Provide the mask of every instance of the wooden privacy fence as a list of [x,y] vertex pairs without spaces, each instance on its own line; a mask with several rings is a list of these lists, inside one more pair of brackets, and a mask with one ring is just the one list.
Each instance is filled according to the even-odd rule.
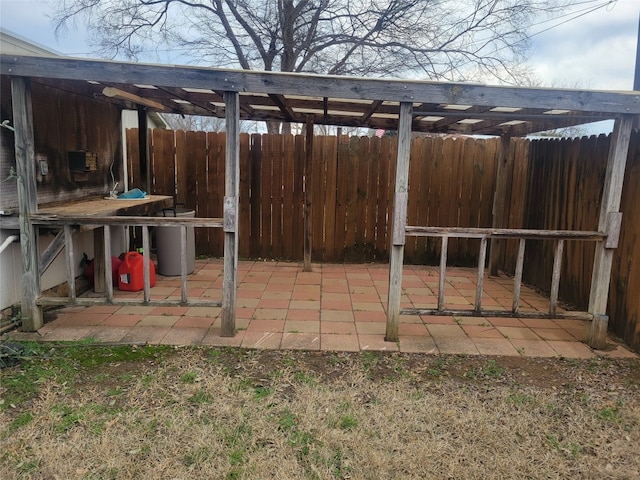
[[[510,147],[523,143],[530,143],[529,147],[522,150],[523,155],[510,155],[509,166],[511,179],[506,210],[501,224],[508,228],[582,230],[597,230],[601,197],[611,136],[600,135],[578,139],[516,140]],[[640,133],[635,130],[631,136],[620,209],[623,214],[619,243],[614,253],[608,304],[609,326],[636,350],[640,350]],[[568,242],[562,257],[562,276],[559,286],[560,299],[584,309],[588,305],[595,250],[595,244],[591,242]],[[528,242],[524,265],[524,281],[548,292],[552,290],[551,280],[555,250],[552,242],[533,240]],[[518,242],[512,241],[507,243],[506,253],[502,262],[505,271],[513,273],[516,267]]]
[[[393,188],[395,177],[396,140],[392,137],[322,137],[315,138],[311,176],[314,261],[354,261],[387,260]],[[577,139],[512,140],[506,165],[509,182],[506,192],[504,216],[499,223],[502,228],[521,229],[596,231],[610,137],[602,136]],[[240,135],[240,226],[239,253],[242,257],[302,260],[303,236],[303,169],[306,152],[302,136]],[[411,143],[407,225],[492,228],[491,216],[499,139],[417,137]],[[198,217],[222,217],[225,134],[155,130],[148,136],[153,170],[153,193],[171,195],[196,211]],[[621,206],[623,217],[619,246],[614,255],[608,310],[611,328],[636,350],[640,350],[640,214],[640,134],[632,133]],[[595,246],[593,242],[567,242],[562,254],[559,298],[584,309],[588,301]],[[524,281],[550,293],[557,245],[550,240],[528,240],[523,269]],[[406,238],[405,263],[439,263],[441,238],[412,236]],[[481,239],[449,237],[448,242],[448,264],[477,265]],[[196,229],[196,249],[199,254],[222,256],[222,232],[216,229]],[[127,130],[128,163],[131,186],[140,186],[137,130]],[[500,263],[506,272],[517,273],[520,241],[508,239]]]
[[[313,157],[310,175],[311,184],[313,261],[329,262],[386,260],[388,256],[390,222],[395,178],[396,141],[395,137],[346,137],[319,136],[314,138]],[[240,153],[239,256],[247,258],[269,258],[299,260],[303,259],[303,172],[306,152],[304,136],[280,135],[240,134]],[[417,137],[412,140],[407,217],[410,225],[490,227],[496,163],[497,140],[459,137]],[[170,195],[196,212],[196,217],[221,217],[224,197],[225,134],[160,130],[156,129],[148,137],[153,176],[152,193]],[[409,263],[437,262],[440,254],[439,239],[412,236],[405,247],[405,261]],[[479,240],[454,238],[449,245],[449,261],[454,264],[471,265],[477,262]],[[196,251],[198,255],[222,256],[222,231],[196,229]],[[140,186],[137,129],[127,130],[128,163],[131,187]]]

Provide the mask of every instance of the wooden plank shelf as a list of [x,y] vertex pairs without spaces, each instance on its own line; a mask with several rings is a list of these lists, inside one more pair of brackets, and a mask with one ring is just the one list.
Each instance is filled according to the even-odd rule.
[[136,199],[106,199],[100,196],[94,196],[62,203],[42,205],[36,210],[35,215],[44,215],[62,217],[94,217],[128,215],[139,215],[152,214],[162,210],[162,208],[169,208],[173,206],[173,197],[164,195],[149,195],[144,198]]

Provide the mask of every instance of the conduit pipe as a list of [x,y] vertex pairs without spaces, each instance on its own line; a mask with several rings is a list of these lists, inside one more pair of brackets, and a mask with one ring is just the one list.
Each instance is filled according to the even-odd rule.
[[5,240],[0,247],[0,253],[2,253],[11,243],[19,241],[19,236],[17,235],[9,235]]

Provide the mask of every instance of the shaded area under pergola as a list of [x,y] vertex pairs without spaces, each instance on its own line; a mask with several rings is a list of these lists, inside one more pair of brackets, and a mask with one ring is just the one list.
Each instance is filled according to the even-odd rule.
[[[407,235],[431,235],[443,238],[441,277],[446,267],[446,241],[451,235],[482,239],[478,278],[483,278],[488,243],[500,238],[548,238],[557,240],[556,259],[562,255],[563,242],[567,239],[592,240],[597,242],[589,307],[590,322],[589,345],[597,347],[603,344],[607,328],[606,307],[613,249],[617,246],[621,215],[618,211],[630,134],[634,117],[640,113],[640,93],[555,89],[537,89],[399,80],[387,80],[140,64],[66,58],[23,57],[2,55],[0,59],[2,74],[11,78],[17,169],[21,181],[18,188],[23,264],[22,303],[27,329],[37,329],[42,323],[38,302],[40,295],[37,250],[34,246],[35,228],[41,224],[95,224],[96,219],[79,217],[61,219],[39,216],[36,197],[33,119],[31,111],[31,84],[40,83],[61,91],[89,96],[99,101],[114,102],[124,109],[226,117],[226,152],[224,218],[213,226],[221,226],[225,232],[224,275],[221,334],[227,336],[235,335],[237,267],[239,123],[241,119],[298,122],[307,124],[307,160],[305,180],[309,180],[314,124],[355,126],[398,131],[396,177],[392,226],[386,334],[387,341],[397,341],[401,302],[403,248]],[[504,230],[499,223],[504,207],[504,167],[510,137],[607,119],[615,120],[597,232]],[[406,217],[410,139],[413,131],[426,132],[500,135],[503,140],[499,155],[493,213],[493,229],[448,229],[407,225]],[[310,269],[310,205],[308,197],[305,202],[305,268]],[[500,245],[492,242],[488,262],[490,273],[496,273],[497,265],[493,258]],[[554,271],[550,316],[555,314],[553,306],[557,299],[558,266]],[[481,314],[482,281],[480,285],[471,314]],[[107,216],[100,221],[104,225],[114,224],[117,220]],[[146,125],[141,125],[141,146],[145,145]],[[451,314],[442,305],[438,304],[437,312]],[[189,225],[189,220],[177,220],[175,225]],[[141,151],[141,159],[149,169],[145,153]],[[518,307],[514,299],[512,313],[517,314]],[[520,282],[516,268],[516,289]]]

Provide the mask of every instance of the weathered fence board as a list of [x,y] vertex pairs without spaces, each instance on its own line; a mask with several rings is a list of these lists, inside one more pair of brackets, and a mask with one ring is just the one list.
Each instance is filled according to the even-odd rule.
[[618,247],[614,255],[608,308],[610,319],[610,327],[630,345],[640,352],[640,262],[638,258],[640,247],[640,214],[638,210],[640,206],[640,135],[638,131],[632,136],[629,150],[628,161],[621,201],[621,209],[623,213],[621,234]]
[[[315,141],[311,188],[313,211],[313,260],[326,262],[387,260],[395,173],[396,137],[339,137],[317,136]],[[609,142],[606,135],[592,138],[540,140],[515,139],[511,142],[507,175],[510,180],[505,196],[506,206],[502,224],[509,228],[558,229],[590,231],[596,228]],[[304,136],[240,135],[240,256],[302,260],[303,250],[303,169],[306,154]],[[407,217],[409,225],[428,226],[491,227],[498,140],[455,137],[426,137],[412,139]],[[155,130],[148,137],[154,176],[151,193],[169,194],[201,217],[221,217],[224,194],[225,134]],[[609,304],[611,326],[632,345],[640,349],[640,264],[632,257],[640,248],[640,187],[640,150],[638,132],[633,132],[622,200],[623,221],[619,247],[615,255]],[[559,286],[560,299],[584,308],[588,300],[594,251],[594,243],[567,241],[562,258],[562,279]],[[556,244],[552,241],[528,240],[524,262],[524,281],[549,292]],[[404,262],[437,264],[440,256],[440,240],[433,237],[408,237]],[[474,265],[478,258],[479,240],[450,238],[447,257],[449,264]],[[127,163],[129,186],[143,188],[140,169],[137,129],[127,130]],[[196,254],[222,256],[222,231],[196,228]],[[508,239],[501,268],[514,273],[520,243]]]
[[[610,137],[601,135],[580,139],[544,140],[528,141],[518,140],[511,186],[511,197],[508,227],[513,228],[560,229],[587,231],[597,230],[600,205]],[[608,309],[610,327],[630,345],[640,352],[640,263],[637,258],[640,247],[640,132],[632,133],[620,209],[623,215],[620,243],[614,255]],[[560,299],[584,309],[588,303],[595,248],[593,242],[574,242],[568,241],[564,250],[559,295]],[[551,290],[554,241],[527,241],[524,270],[524,281],[547,292]],[[517,245],[508,249],[503,266],[506,271],[514,272],[517,255]]]
[[326,171],[325,175],[326,185],[324,203],[325,208],[324,210],[325,220],[324,225],[325,231],[324,258],[336,260],[336,221],[337,199],[337,174],[337,137],[321,137],[326,146],[325,155],[326,153]]
[[[194,204],[195,213],[196,217],[207,217],[207,198],[208,193],[207,188],[207,177],[206,168],[208,152],[207,151],[207,135],[203,132],[196,132],[193,139],[187,143],[190,145],[193,140],[193,148],[190,152],[192,157],[187,159],[187,163],[196,167],[189,169],[192,173],[192,182],[195,187]],[[203,252],[208,250],[208,232],[202,228],[195,231],[195,244],[196,252]]]
[[272,246],[271,229],[272,218],[271,215],[271,187],[273,147],[273,138],[270,136],[264,136],[262,143],[261,168],[261,189],[260,193],[261,203],[261,242],[260,255],[264,258],[272,258],[271,244]]
[[250,136],[240,134],[239,167],[240,172],[239,181],[239,190],[238,247],[238,256],[246,258],[250,256],[251,221],[252,221],[251,210],[251,181],[250,146]]
[[[313,250],[313,261],[383,261],[388,258],[389,222],[393,200],[392,186],[395,180],[396,137],[341,137],[319,136],[315,138],[311,175]],[[301,259],[303,252],[303,173],[305,154],[304,136],[242,135],[240,141],[239,230],[239,252],[242,257]],[[495,140],[474,140],[461,137],[417,137],[412,140],[408,208],[408,224],[431,226],[457,226],[480,227],[491,225],[490,205],[496,150]],[[195,211],[197,216],[221,217],[224,192],[225,133],[154,130],[149,136],[153,172],[152,193],[168,194]],[[439,261],[440,242],[429,238],[409,238],[405,250],[405,262],[421,263]],[[478,253],[478,240],[451,239],[448,258],[451,263],[475,264]],[[221,256],[223,245],[223,232],[196,229],[196,254]],[[137,129],[127,130],[128,167],[130,186],[137,186],[140,179],[138,156]]]
[[293,215],[293,254],[292,259],[302,259],[304,254],[304,228],[300,228],[303,220],[304,204],[304,167],[306,158],[305,145],[305,137],[301,136],[294,136],[294,176],[293,180],[294,184]]
[[250,203],[251,219],[250,223],[251,227],[250,232],[246,232],[250,237],[250,255],[253,259],[259,257],[261,252],[261,183],[262,179],[261,172],[261,146],[262,136],[258,134],[253,134],[250,138],[250,145],[249,160],[251,172],[250,174],[251,180],[251,190]]

